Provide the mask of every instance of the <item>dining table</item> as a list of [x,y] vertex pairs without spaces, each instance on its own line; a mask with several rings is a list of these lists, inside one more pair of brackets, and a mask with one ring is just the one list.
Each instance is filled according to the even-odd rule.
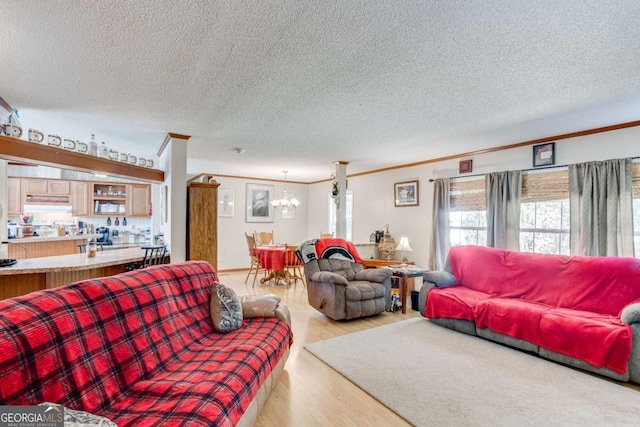
[[[292,250],[287,250],[286,245],[282,244],[274,244],[270,245],[256,245],[256,250],[260,264],[264,268],[269,271],[269,275],[261,279],[259,283],[263,284],[268,281],[274,280],[277,285],[282,279],[288,283],[288,275],[285,268],[285,260],[287,255],[296,257]],[[291,252],[288,255],[287,252]]]

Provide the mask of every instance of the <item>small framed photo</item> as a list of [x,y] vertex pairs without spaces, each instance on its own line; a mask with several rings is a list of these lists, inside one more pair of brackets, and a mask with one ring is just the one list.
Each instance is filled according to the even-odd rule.
[[269,204],[273,199],[275,189],[275,185],[268,185],[254,184],[246,183],[246,222],[274,222],[273,207]]
[[555,165],[555,143],[553,142],[546,143],[533,146],[533,167],[546,166]]
[[474,162],[470,159],[466,160],[463,160],[459,161],[459,174],[467,173],[471,173],[472,171],[472,162]]
[[234,217],[235,210],[234,207],[234,190],[230,188],[221,188],[218,192],[218,217]]
[[419,206],[419,194],[418,189],[419,180],[412,181],[400,182],[394,184],[394,206],[396,207]]

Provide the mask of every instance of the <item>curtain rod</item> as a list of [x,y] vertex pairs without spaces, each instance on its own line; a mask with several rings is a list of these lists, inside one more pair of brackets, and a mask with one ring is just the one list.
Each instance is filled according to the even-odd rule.
[[[555,169],[568,168],[569,164],[563,165],[554,165],[522,169],[522,172],[534,171],[538,171],[548,169]],[[485,176],[486,174],[476,174],[460,176],[450,177],[450,179],[456,179],[469,178]],[[640,159],[640,156],[631,157],[632,160]],[[433,182],[436,180],[432,178],[427,181]]]

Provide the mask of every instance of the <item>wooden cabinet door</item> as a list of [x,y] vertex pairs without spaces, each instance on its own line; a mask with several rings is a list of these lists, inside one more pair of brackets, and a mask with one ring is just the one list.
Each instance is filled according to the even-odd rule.
[[7,178],[7,216],[20,216],[22,211],[22,206],[20,186],[20,178]]
[[201,260],[208,261],[217,270],[217,189],[219,184],[199,183],[194,183],[190,182],[188,185],[188,208],[187,225],[188,229],[187,240],[187,260]]
[[84,181],[72,181],[70,184],[71,201],[73,216],[90,216],[89,203],[89,183]]
[[22,179],[22,192],[25,194],[39,194],[41,195],[48,194],[48,181],[44,179]]
[[150,194],[150,185],[146,184],[131,184],[127,193],[128,197],[129,212],[129,216],[149,216]]
[[47,183],[47,194],[52,195],[70,195],[70,181],[52,180],[48,180]]

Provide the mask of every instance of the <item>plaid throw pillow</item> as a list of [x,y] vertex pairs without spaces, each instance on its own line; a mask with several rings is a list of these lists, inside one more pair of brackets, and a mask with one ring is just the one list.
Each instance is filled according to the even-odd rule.
[[211,317],[214,329],[219,332],[226,333],[241,327],[243,318],[242,311],[242,307],[239,296],[230,288],[218,282],[214,282],[210,306]]

